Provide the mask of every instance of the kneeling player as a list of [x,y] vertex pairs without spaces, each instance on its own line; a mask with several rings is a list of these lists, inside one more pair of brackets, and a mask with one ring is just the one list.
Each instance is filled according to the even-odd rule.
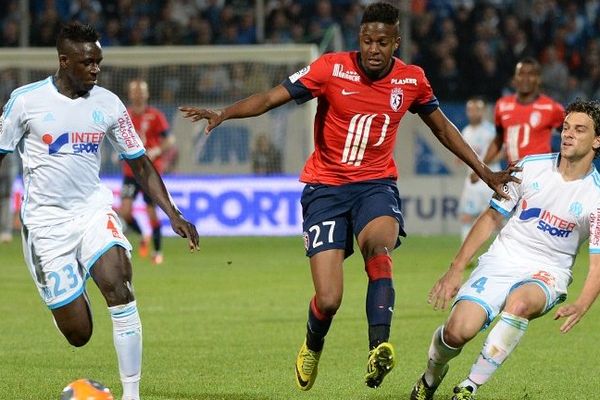
[[[428,297],[435,309],[444,308],[449,300],[456,295],[452,311],[445,324],[436,329],[430,346],[428,367],[412,389],[411,400],[427,400],[431,398],[448,370],[448,362],[459,354],[463,346],[498,316],[500,320],[490,332],[478,357],[466,379],[454,388],[453,400],[473,399],[478,388],[485,383],[516,347],[526,330],[530,321],[545,314],[566,298],[567,288],[572,278],[572,268],[579,245],[589,236],[590,269],[581,294],[574,304],[560,307],[554,318],[568,317],[560,331],[567,332],[582,318],[594,301],[600,291],[600,238],[596,233],[600,227],[600,175],[591,162],[600,149],[600,103],[578,101],[568,107],[561,135],[561,153],[529,156],[520,161],[519,183],[508,183],[507,188],[511,200],[493,198],[489,209],[479,217],[445,275],[435,284]],[[504,218],[509,216],[508,221],[486,253],[480,257],[478,266],[464,285],[459,287],[466,264]]]

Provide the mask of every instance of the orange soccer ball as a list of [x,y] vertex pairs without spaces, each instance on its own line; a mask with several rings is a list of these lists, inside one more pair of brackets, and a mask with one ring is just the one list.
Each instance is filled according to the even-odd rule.
[[87,379],[80,379],[71,383],[63,389],[60,399],[63,400],[114,400],[113,396],[108,388],[102,384],[93,380]]

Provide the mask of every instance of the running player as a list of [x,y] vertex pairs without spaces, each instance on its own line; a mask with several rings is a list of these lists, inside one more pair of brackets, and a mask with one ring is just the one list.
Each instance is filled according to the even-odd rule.
[[[455,295],[452,311],[447,321],[434,332],[429,351],[429,359],[426,371],[417,381],[411,394],[411,400],[430,400],[448,370],[448,362],[460,353],[464,345],[499,316],[499,320],[487,337],[482,349],[467,378],[453,389],[453,400],[472,400],[478,388],[486,382],[517,346],[531,321],[547,313],[557,304],[565,300],[568,286],[572,279],[572,269],[579,245],[589,237],[589,272],[580,295],[573,304],[560,307],[555,314],[555,319],[567,317],[560,330],[567,333],[586,313],[600,292],[600,175],[593,165],[593,160],[600,150],[600,103],[577,101],[567,107],[567,115],[563,124],[560,153],[526,156],[521,162],[520,183],[510,183],[506,186],[510,199],[492,198],[489,209],[479,217],[451,264],[450,268],[432,288],[428,299],[435,309],[443,309]],[[479,265],[461,287],[462,276],[467,263],[505,217],[509,219],[485,254],[479,258]]]
[[437,138],[476,172],[491,187],[503,196],[502,184],[512,179],[509,171],[494,173],[482,163],[462,138],[459,131],[443,114],[422,69],[413,65],[407,65],[392,55],[399,47],[399,10],[391,4],[379,2],[366,7],[360,26],[360,51],[325,54],[272,89],[258,93],[220,110],[210,110],[182,106],[183,115],[193,121],[207,120],[206,134],[227,119],[258,116],[291,100],[302,103],[317,97],[318,103],[314,126],[315,150],[306,163],[299,179],[306,184],[302,196],[304,240],[316,294],[309,302],[306,338],[298,354],[296,364],[296,382],[301,390],[310,390],[315,380],[325,337],[342,300],[344,259],[353,253],[353,234],[357,240],[369,281],[366,299],[369,339],[369,354],[365,382],[370,387],[377,388],[395,364],[394,349],[389,340],[395,294],[392,282],[392,250],[400,244],[399,236],[405,236],[400,198],[396,184],[397,168],[393,158],[393,150],[400,120],[407,111],[418,113]]
[[132,285],[132,268],[129,256],[131,246],[123,234],[118,216],[112,209],[112,192],[100,182],[99,175],[101,141],[106,137],[132,168],[141,187],[167,214],[175,233],[187,238],[190,251],[198,248],[198,235],[195,227],[185,220],[170,198],[159,175],[148,158],[123,103],[111,92],[96,85],[103,56],[95,29],[90,26],[74,23],[63,27],[57,37],[58,67],[56,74],[45,79],[16,89],[5,106],[0,122],[0,161],[17,148],[22,159],[25,191],[21,209],[23,245],[25,259],[40,295],[52,313],[56,325],[71,345],[78,347],[85,345],[92,335],[91,311],[85,288],[86,279],[91,276],[105,298],[113,323],[113,335],[123,389],[123,400],[139,400],[139,384],[141,373],[142,329]]
[[[175,137],[170,134],[168,122],[164,114],[156,108],[148,105],[149,92],[147,81],[136,79],[128,83],[128,92],[129,102],[128,111],[136,131],[146,149],[146,154],[160,175],[163,171],[163,161],[161,155],[171,149],[175,142]],[[148,253],[148,240],[143,235],[140,227],[132,212],[133,202],[142,188],[137,182],[129,164],[124,161],[123,166],[124,178],[121,193],[121,205],[119,213],[130,229],[142,236],[139,250],[141,257],[146,257]],[[146,204],[146,210],[152,230],[152,249],[151,259],[154,264],[161,264],[163,260],[161,245],[162,240],[161,223],[157,215],[155,204],[149,196],[143,193],[143,198]]]

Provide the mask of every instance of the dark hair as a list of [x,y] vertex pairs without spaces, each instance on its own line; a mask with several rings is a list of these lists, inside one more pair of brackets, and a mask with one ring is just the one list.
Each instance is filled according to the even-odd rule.
[[[565,111],[566,115],[576,112],[585,114],[593,120],[594,126],[594,132],[596,137],[600,136],[600,102],[596,100],[591,100],[587,101],[580,98],[578,98],[567,106]],[[595,155],[597,158],[600,153],[600,148],[595,150],[596,154]]]
[[362,17],[361,21],[361,25],[367,23],[376,22],[380,22],[385,24],[394,25],[399,23],[400,12],[398,8],[397,8],[391,4],[383,2],[379,2],[368,5],[365,10]]
[[56,48],[60,51],[62,50],[65,41],[69,41],[82,43],[91,42],[95,42],[99,40],[99,35],[96,31],[95,28],[90,25],[86,24],[82,24],[78,22],[71,22],[73,23],[66,24],[62,26],[58,34],[56,44]]
[[567,116],[570,113],[576,112],[583,113],[589,116],[592,121],[594,122],[595,136],[600,136],[600,101],[596,100],[591,100],[587,101],[580,98],[578,98],[567,106],[565,112]]
[[522,64],[528,64],[533,66],[538,72],[539,73],[541,73],[541,67],[539,62],[534,58],[530,56],[528,56],[519,60],[517,64],[515,65]]

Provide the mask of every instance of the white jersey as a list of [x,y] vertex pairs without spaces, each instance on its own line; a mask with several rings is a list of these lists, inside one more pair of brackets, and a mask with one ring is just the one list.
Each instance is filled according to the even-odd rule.
[[573,181],[564,181],[558,170],[559,153],[527,156],[518,164],[523,170],[516,175],[522,180],[521,184],[512,182],[507,185],[510,200],[492,198],[490,205],[504,215],[510,218],[506,224],[483,257],[499,257],[510,260],[514,264],[527,266],[533,268],[551,268],[562,271],[570,277],[579,245],[589,237],[589,253],[600,254],[600,175],[595,168],[583,178]]
[[21,216],[25,227],[49,226],[64,222],[80,215],[85,215],[94,209],[112,204],[112,192],[100,182],[99,173],[101,159],[100,151],[102,140],[107,137],[121,157],[129,159],[140,157],[146,152],[135,130],[124,105],[116,95],[102,87],[94,86],[86,96],[74,99],[69,98],[59,93],[53,82],[53,76],[44,80],[20,87],[14,91],[4,108],[0,123],[0,153],[13,152],[17,147],[23,163],[24,194]]
[[[464,139],[471,147],[481,160],[483,159],[491,142],[495,139],[496,133],[494,125],[490,122],[484,119],[480,124],[476,125],[468,124],[462,131],[462,135]],[[501,170],[499,162],[494,162],[487,166],[493,171],[497,171]]]

